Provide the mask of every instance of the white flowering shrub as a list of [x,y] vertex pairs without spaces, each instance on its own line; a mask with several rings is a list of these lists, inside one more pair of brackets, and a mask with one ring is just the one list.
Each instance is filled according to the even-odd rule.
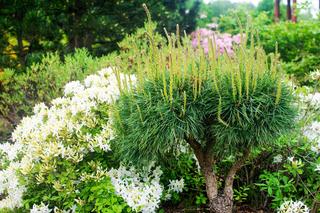
[[309,213],[310,211],[309,209],[303,202],[299,201],[291,201],[291,200],[283,203],[280,207],[277,212],[280,213]]
[[[140,173],[133,168],[128,170],[123,166],[110,170],[111,166],[117,166],[112,161],[112,154],[109,141],[113,139],[113,133],[109,116],[111,104],[116,100],[119,94],[118,81],[126,81],[128,86],[133,86],[136,78],[131,75],[115,74],[111,68],[107,68],[87,77],[84,82],[74,81],[67,84],[64,89],[64,96],[53,100],[49,106],[42,103],[35,106],[33,115],[23,119],[12,134],[13,144],[8,143],[0,144],[0,210],[4,208],[13,209],[22,207],[31,209],[30,212],[72,212],[76,209],[86,212],[96,210],[102,206],[116,212],[120,212],[129,207],[138,212],[153,212],[159,207],[162,197],[172,191],[181,192],[184,184],[173,181],[166,192],[160,181],[161,172],[160,167],[149,166],[147,170]],[[105,196],[100,204],[93,201],[100,196],[102,190]]]
[[122,166],[118,169],[114,169],[110,170],[110,174],[111,180],[115,188],[116,193],[123,197],[129,206],[134,210],[138,212],[145,212],[143,213],[154,212],[159,206],[160,202],[163,191],[163,187],[160,183],[160,177],[162,173],[159,166],[153,169],[153,166],[149,166],[143,173],[138,173],[132,166],[129,170]]
[[31,210],[30,209],[30,213],[49,213],[53,211],[48,207],[49,206],[42,203],[39,205],[34,204]]
[[14,165],[10,165],[7,169],[3,170],[0,171],[0,195],[4,196],[4,198],[0,200],[0,209],[4,209],[6,208],[11,209],[22,206],[22,198],[23,194],[25,191],[25,187],[20,185],[19,183],[19,179],[17,175],[15,170]]

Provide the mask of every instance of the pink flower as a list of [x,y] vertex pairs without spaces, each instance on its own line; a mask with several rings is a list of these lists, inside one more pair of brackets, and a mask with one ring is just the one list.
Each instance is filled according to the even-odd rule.
[[235,35],[232,37],[234,42],[237,44],[240,44],[241,42],[241,36],[242,35],[238,34],[236,35]]
[[241,38],[240,34],[232,36],[232,35],[227,33],[221,34],[219,34],[211,30],[205,29],[206,28],[201,28],[191,33],[192,41],[192,46],[195,48],[199,48],[198,46],[199,40],[200,38],[200,45],[204,50],[205,53],[208,53],[210,43],[208,42],[213,42],[214,39],[215,41],[215,47],[217,51],[221,54],[225,52],[226,51],[228,55],[233,55],[234,51],[234,50],[233,46],[241,43]]

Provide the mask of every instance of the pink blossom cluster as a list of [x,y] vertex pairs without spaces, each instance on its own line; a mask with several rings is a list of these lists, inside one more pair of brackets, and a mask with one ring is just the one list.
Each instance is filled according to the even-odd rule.
[[219,53],[223,53],[226,51],[229,55],[233,55],[234,51],[234,45],[236,45],[240,44],[241,40],[241,34],[233,35],[227,33],[223,33],[221,34],[217,32],[203,28],[201,28],[191,33],[192,43],[193,48],[198,48],[199,44],[199,38],[200,40],[200,46],[203,48],[205,53],[208,53],[209,49],[209,42],[215,41],[216,51],[217,49]]

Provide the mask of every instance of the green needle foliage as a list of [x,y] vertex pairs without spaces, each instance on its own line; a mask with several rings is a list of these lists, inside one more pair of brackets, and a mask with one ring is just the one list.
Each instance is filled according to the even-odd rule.
[[[114,125],[117,137],[114,144],[123,159],[135,162],[144,162],[162,159],[178,150],[180,145],[191,139],[196,141],[205,149],[209,143],[213,144],[210,148],[217,161],[231,154],[242,153],[250,148],[268,145],[273,142],[276,137],[292,128],[294,124],[295,112],[292,93],[286,85],[279,68],[277,55],[268,57],[259,45],[254,45],[253,40],[247,48],[247,38],[254,35],[248,29],[242,40],[242,44],[236,47],[233,55],[221,54],[216,52],[215,41],[210,39],[211,46],[208,55],[200,48],[194,50],[187,36],[179,37],[179,27],[176,34],[167,35],[168,43],[160,47],[153,44],[153,32],[146,27],[146,33],[149,38],[149,48],[137,52],[136,62],[132,69],[137,70],[137,85],[120,84],[121,94],[115,106],[115,112]],[[122,69],[127,66],[118,65],[119,71],[130,72]]]

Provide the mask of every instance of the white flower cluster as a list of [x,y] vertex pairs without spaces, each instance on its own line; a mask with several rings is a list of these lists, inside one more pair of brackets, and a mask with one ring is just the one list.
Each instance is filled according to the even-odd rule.
[[163,190],[163,186],[159,183],[162,172],[159,166],[155,168],[151,165],[142,172],[137,172],[135,168],[131,167],[129,170],[122,166],[117,169],[111,169],[109,173],[112,182],[115,188],[117,194],[121,196],[133,210],[140,212],[149,213],[154,212],[159,206]]
[[313,92],[315,93],[310,93],[306,95],[301,95],[300,93],[300,98],[307,106],[307,107],[312,109],[313,110],[320,110],[320,92]]
[[283,156],[280,154],[276,155],[273,159],[273,163],[281,163],[283,159]]
[[169,187],[168,191],[170,192],[171,191],[179,193],[183,191],[184,185],[184,180],[183,178],[179,180],[170,180]]
[[[78,81],[68,83],[65,87],[65,95],[52,101],[50,107],[42,103],[34,106],[34,115],[24,118],[14,131],[12,135],[13,144],[7,143],[0,145],[0,209],[6,207],[13,209],[21,206],[22,198],[24,187],[19,185],[19,179],[26,175],[35,174],[39,184],[45,180],[45,175],[52,171],[56,171],[58,161],[64,159],[76,164],[81,161],[85,155],[96,150],[109,151],[110,149],[108,141],[113,138],[110,122],[107,116],[101,117],[98,111],[103,110],[119,96],[118,82],[127,80],[128,77],[131,83],[135,81],[134,76],[116,75],[111,68],[100,70],[97,74],[89,76],[84,80],[84,86]],[[24,174],[18,178],[17,173]]]
[[311,80],[320,80],[320,70],[316,70],[312,72],[309,74]]
[[49,213],[53,211],[49,208],[49,206],[42,203],[39,205],[34,204],[32,210],[31,208],[30,213]]
[[17,207],[21,207],[23,194],[25,190],[25,187],[20,185],[19,182],[18,176],[17,176],[15,168],[11,165],[10,167],[4,170],[0,170],[0,198],[3,197],[5,198],[1,199],[0,200],[0,209],[5,208],[12,209]]
[[36,205],[34,204],[32,208],[31,210],[30,208],[30,213],[52,213],[50,212],[59,213],[75,213],[76,206],[73,206],[72,209],[68,210],[62,210],[56,207],[53,210],[49,208],[49,205],[45,205],[44,203],[39,204],[41,205]]
[[312,147],[311,149],[318,154],[320,154],[320,122],[316,121],[315,121],[310,124],[310,125],[305,128],[303,133],[312,143]]
[[[38,184],[46,181],[46,175],[52,172],[59,172],[58,161],[65,160],[76,165],[88,154],[95,151],[110,151],[109,141],[113,138],[110,119],[108,117],[108,108],[111,103],[118,98],[120,93],[118,84],[119,82],[128,88],[135,84],[135,77],[121,74],[116,75],[110,67],[98,72],[98,74],[89,76],[85,79],[83,84],[77,80],[67,84],[64,89],[64,97],[52,100],[50,107],[42,103],[34,106],[34,115],[24,118],[12,134],[13,144],[7,143],[0,145],[0,182],[0,209],[6,207],[12,209],[21,206],[25,187],[19,183],[19,178],[25,178],[23,182],[27,184],[30,175],[36,178]],[[123,166],[109,171],[99,166],[99,162],[87,162],[95,166],[96,172],[78,173],[78,180],[72,180],[75,188],[77,183],[93,179],[98,180],[109,175],[115,188],[116,193],[122,197],[133,210],[146,213],[155,212],[159,205],[163,195],[164,187],[160,182],[161,170],[152,164],[141,172],[133,168],[127,169]],[[61,210],[57,208],[50,209],[48,205],[42,204],[32,206],[31,213],[68,212],[74,212],[74,210]],[[184,185],[184,179],[170,181],[168,192],[182,192]],[[63,190],[63,187],[59,181],[55,181],[52,186],[55,190]],[[107,116],[101,116],[102,112]]]
[[291,200],[283,203],[278,210],[278,213],[309,213],[310,211],[309,209],[303,202],[299,201],[291,201]]

